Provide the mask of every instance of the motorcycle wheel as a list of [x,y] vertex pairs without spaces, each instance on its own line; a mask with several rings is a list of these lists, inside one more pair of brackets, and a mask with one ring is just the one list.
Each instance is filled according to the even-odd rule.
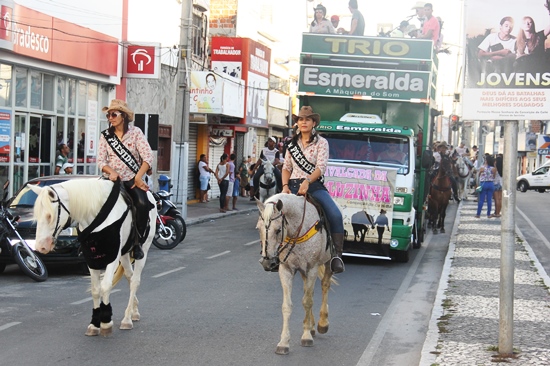
[[29,254],[26,247],[22,243],[18,243],[13,246],[12,250],[12,254],[15,261],[19,266],[24,273],[35,281],[40,282],[47,280],[48,276],[47,270],[44,264],[40,258],[36,254],[34,257]]
[[0,263],[0,273],[3,273],[6,267],[6,264],[4,263]]
[[182,232],[180,225],[174,222],[177,220],[168,220],[164,226],[166,230],[165,232],[161,232],[161,228],[157,227],[153,240],[153,244],[158,248],[162,250],[166,250],[175,248],[179,244]]
[[185,221],[184,220],[182,216],[176,215],[173,221],[180,227],[181,232],[181,236],[179,242],[181,242],[185,239],[187,230]]

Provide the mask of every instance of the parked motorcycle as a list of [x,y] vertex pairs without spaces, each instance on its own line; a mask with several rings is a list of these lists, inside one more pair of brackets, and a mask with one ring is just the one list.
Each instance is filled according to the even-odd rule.
[[[0,206],[0,253],[11,255],[13,259],[19,266],[24,273],[35,281],[40,282],[47,280],[48,274],[46,267],[41,259],[21,236],[16,229],[17,223],[19,216],[14,217],[7,209],[7,202],[6,200],[9,181],[4,184],[4,195],[2,203]],[[7,263],[0,263],[0,273],[4,271]]]
[[156,232],[152,243],[158,248],[163,250],[172,249],[178,245],[186,237],[186,223],[174,203],[169,200],[172,194],[165,191],[161,191],[152,194],[157,202],[157,223]]

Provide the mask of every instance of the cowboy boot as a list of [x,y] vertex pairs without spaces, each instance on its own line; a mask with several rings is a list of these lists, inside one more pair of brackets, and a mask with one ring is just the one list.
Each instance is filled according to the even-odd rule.
[[345,268],[342,260],[342,256],[344,240],[344,233],[333,233],[332,238],[336,256],[331,259],[330,265],[332,273],[339,273],[344,272]]

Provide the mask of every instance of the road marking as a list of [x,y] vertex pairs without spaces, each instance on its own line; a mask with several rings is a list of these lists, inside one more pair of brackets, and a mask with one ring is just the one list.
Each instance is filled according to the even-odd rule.
[[0,331],[2,331],[14,326],[17,325],[21,324],[21,322],[10,322],[12,323],[8,323],[2,326],[0,326]]
[[516,206],[516,211],[521,214],[526,221],[536,234],[540,237],[541,241],[545,244],[548,249],[550,249],[550,243],[544,236],[531,220],[529,219],[525,213]]
[[[82,304],[86,302],[94,300],[90,297],[88,298],[87,298],[71,303],[71,305],[77,305]],[[121,291],[120,289],[115,289],[111,291],[111,294]]]
[[206,259],[212,259],[226,254],[230,253],[230,251],[226,251],[209,257],[206,257]]
[[185,267],[180,267],[172,270],[157,274],[158,275],[151,276],[154,278],[158,278],[166,275],[169,274],[179,271],[183,269],[185,269]]
[[244,246],[249,246],[260,242],[259,238],[258,240],[257,240],[244,244]]

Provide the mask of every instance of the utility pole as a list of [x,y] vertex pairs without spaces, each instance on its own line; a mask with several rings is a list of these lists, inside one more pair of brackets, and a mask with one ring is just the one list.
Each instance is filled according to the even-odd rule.
[[192,0],[184,0],[180,2],[182,6],[181,13],[180,46],[180,55],[178,63],[178,81],[176,93],[176,117],[175,122],[180,122],[179,135],[179,141],[177,144],[179,148],[179,159],[175,173],[177,178],[175,183],[176,197],[181,198],[182,210],[182,216],[187,219],[187,199],[188,177],[189,137],[189,69],[190,62],[192,55],[191,48],[193,9]]
[[518,121],[504,121],[504,137],[503,182],[503,211],[501,227],[501,249],[499,319],[499,341],[498,343],[499,353],[503,355],[511,355],[513,352],[513,316],[514,294],[514,261],[515,239],[515,219],[516,197],[516,176],[517,154],[518,130]]

